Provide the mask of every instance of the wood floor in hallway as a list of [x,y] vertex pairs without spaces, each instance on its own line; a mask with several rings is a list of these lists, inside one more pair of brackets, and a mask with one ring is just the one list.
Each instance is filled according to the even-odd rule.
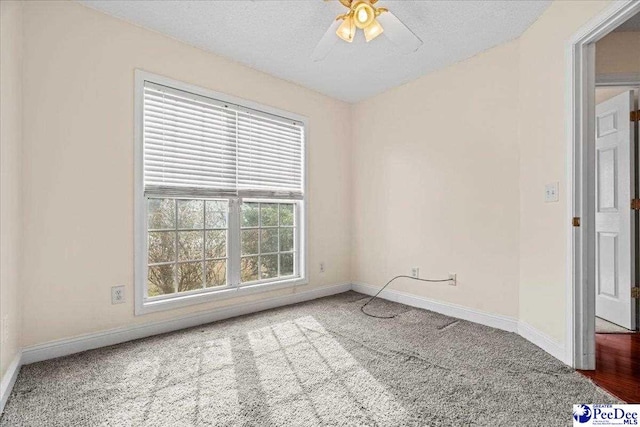
[[[640,333],[616,334],[609,333],[605,334],[596,334],[596,371],[578,371],[590,378],[597,384],[619,398],[629,403],[640,403]],[[599,402],[586,402],[590,404]]]

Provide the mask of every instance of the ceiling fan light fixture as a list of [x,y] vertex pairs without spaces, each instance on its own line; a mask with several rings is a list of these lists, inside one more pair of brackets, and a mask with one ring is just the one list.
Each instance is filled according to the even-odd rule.
[[323,36],[312,54],[312,59],[317,62],[326,56],[336,41],[335,35],[347,42],[352,43],[358,29],[362,29],[367,43],[375,39],[384,32],[390,42],[394,44],[397,49],[406,54],[417,51],[424,42],[399,19],[385,7],[377,7],[378,0],[338,0],[349,11],[338,16]]
[[355,24],[358,28],[363,29],[367,27],[372,23],[375,18],[376,13],[374,9],[371,5],[369,1],[364,0],[355,4],[351,9],[355,20]]
[[384,32],[383,28],[378,21],[374,19],[370,25],[366,27],[363,31],[365,36],[366,42],[368,42],[374,39]]
[[336,34],[343,40],[350,43],[353,41],[355,34],[355,25],[354,20],[349,16],[343,17],[343,21],[336,31]]

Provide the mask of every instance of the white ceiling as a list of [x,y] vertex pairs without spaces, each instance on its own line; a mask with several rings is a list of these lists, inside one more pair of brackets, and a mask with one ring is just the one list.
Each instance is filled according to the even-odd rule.
[[242,63],[248,66],[299,84],[335,98],[350,102],[359,101],[518,37],[533,23],[550,4],[548,0],[524,1],[403,1],[380,0],[378,6],[386,6],[425,42],[418,51],[407,55],[399,54],[384,35],[366,44],[360,31],[352,45],[339,40],[327,58],[320,62],[313,62],[310,57],[316,45],[336,16],[346,10],[338,1],[306,0],[203,1],[181,0],[150,1],[146,0],[79,0],[85,5]]

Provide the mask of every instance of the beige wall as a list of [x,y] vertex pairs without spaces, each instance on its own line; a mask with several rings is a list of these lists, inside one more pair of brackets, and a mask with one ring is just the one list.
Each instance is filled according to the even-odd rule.
[[639,87],[631,86],[614,86],[612,87],[600,87],[596,88],[596,96],[595,100],[596,104],[598,104],[614,97],[620,94],[629,90],[636,90],[636,94],[640,89]]
[[21,309],[19,275],[19,268],[21,249],[21,175],[22,83],[21,77],[22,67],[22,3],[3,0],[0,4],[0,317],[7,326],[0,329],[0,379],[4,376],[7,368],[20,350]]
[[518,42],[511,42],[358,104],[354,109],[353,194],[353,255],[352,268],[354,281],[379,286],[395,275],[409,274],[412,266],[419,266],[423,278],[447,278],[449,272],[457,273],[458,287],[402,279],[390,286],[395,289],[488,312],[514,317],[518,316],[518,246],[519,238],[517,113],[518,79]]
[[[555,1],[545,12],[520,38],[519,93],[520,189],[520,278],[519,283],[520,319],[546,334],[560,344],[564,344],[567,320],[566,305],[567,261],[568,252],[567,235],[570,224],[569,213],[567,209],[566,178],[568,161],[567,154],[567,129],[566,98],[569,94],[567,86],[567,67],[566,50],[569,39],[584,25],[608,5],[609,1],[591,1],[575,2]],[[560,182],[560,203],[544,203],[544,185],[552,182]]]
[[[349,224],[350,106],[311,91],[92,10],[73,2],[34,2],[25,3],[24,96],[24,115],[30,119],[24,130],[24,207],[25,217],[24,250],[28,257],[24,272],[24,346],[122,326],[170,318],[186,313],[239,302],[235,299],[136,317],[133,313],[133,205],[134,69],[141,69],[309,117],[308,152],[309,207],[308,253],[310,265],[310,285],[299,290],[347,282],[350,276],[349,256],[350,230]],[[126,284],[127,304],[110,305],[110,286]],[[288,289],[250,297],[254,299],[294,292]],[[326,262],[326,273],[318,274],[320,261]]]
[[[309,253],[311,284],[303,289],[350,281],[379,285],[395,274],[407,274],[414,265],[420,267],[422,277],[446,277],[448,272],[458,273],[458,287],[401,281],[394,285],[396,289],[497,314],[520,318],[562,344],[565,339],[568,214],[566,204],[566,41],[610,2],[606,1],[565,2],[555,1],[521,38],[353,106],[348,105],[70,2],[28,2],[24,7],[24,114],[30,121],[24,128],[24,253],[29,255],[23,273],[24,299],[23,345],[27,346],[121,326],[153,321],[239,302],[230,300],[138,317],[133,316],[133,70],[138,68],[310,117],[309,130]],[[128,304],[110,305],[110,286],[126,284]],[[544,184],[560,182],[560,203],[543,203]],[[293,292],[280,289],[251,299]],[[319,274],[317,266],[326,261],[327,273]]]
[[596,74],[640,74],[640,32],[615,32],[608,35],[596,43]]
[[[411,266],[420,266],[422,276],[441,277],[450,272],[458,272],[460,283],[457,288],[404,281],[395,285],[397,289],[494,313],[517,317],[564,346],[566,330],[567,236],[569,222],[566,199],[567,142],[566,127],[566,56],[567,42],[574,33],[608,5],[608,1],[565,2],[557,1],[516,41],[499,47],[358,104],[354,110],[353,188],[353,280],[379,285],[395,274],[408,274]],[[544,203],[544,184],[560,183],[560,202]]]
[[[609,34],[596,43],[596,75],[605,75],[620,74],[625,75],[634,74],[640,76],[640,32],[615,32]],[[639,89],[635,87],[600,87],[596,89],[596,103],[602,102],[630,89]]]

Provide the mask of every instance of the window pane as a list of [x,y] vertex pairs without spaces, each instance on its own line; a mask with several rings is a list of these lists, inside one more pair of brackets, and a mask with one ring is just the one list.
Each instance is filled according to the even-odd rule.
[[294,226],[294,204],[280,204],[280,226]]
[[262,229],[261,232],[260,253],[273,253],[278,251],[278,228],[274,228],[272,229]]
[[242,242],[241,241],[242,251],[242,255],[250,255],[258,253],[258,242],[259,230],[250,229],[252,230],[242,230],[241,238]]
[[242,219],[241,223],[242,227],[257,227],[259,224],[259,203],[242,203]]
[[206,228],[227,228],[228,203],[227,201],[209,200],[206,203]]
[[[155,296],[208,288],[222,287],[228,285],[227,276],[228,252],[229,200],[213,200],[149,199],[148,263],[152,264],[159,263],[176,263],[149,267],[147,290],[148,296]],[[290,276],[294,275],[295,259],[295,203],[269,203],[247,202],[242,204],[240,239],[240,281],[244,283]]]
[[293,240],[294,232],[294,228],[280,228],[280,251],[287,252],[293,250],[293,246],[294,238]]
[[206,231],[205,245],[205,258],[222,258],[226,257],[226,249],[227,245],[226,240],[227,230],[213,230],[209,231]]
[[178,264],[178,270],[177,274],[178,284],[178,291],[182,292],[199,289],[203,288],[203,262],[190,263]]
[[253,256],[251,257],[243,257],[241,260],[241,281],[244,282],[253,281],[258,279],[258,256]]
[[173,263],[168,265],[153,266],[148,268],[147,292],[149,297],[166,294],[170,294],[175,292],[174,283],[174,267]]
[[148,229],[171,229],[175,228],[175,200],[171,199],[148,199]]
[[227,283],[226,278],[226,260],[221,260],[219,261],[208,261],[205,263],[206,273],[206,287],[224,286]]
[[278,226],[278,204],[274,204],[262,203],[261,206],[261,226],[263,227],[274,226]]
[[260,260],[261,263],[260,268],[260,273],[261,279],[266,279],[276,277],[278,276],[278,255],[277,254],[273,255],[260,256]]
[[283,276],[293,275],[293,254],[280,254],[280,275]]
[[204,212],[204,200],[177,200],[178,216],[178,228],[185,229],[194,229],[203,228]]
[[175,237],[176,239],[175,231],[165,231],[161,232],[148,232],[148,262],[151,263],[170,262],[175,261]]
[[178,232],[178,261],[199,260],[203,258],[203,231],[186,231],[184,232]]

